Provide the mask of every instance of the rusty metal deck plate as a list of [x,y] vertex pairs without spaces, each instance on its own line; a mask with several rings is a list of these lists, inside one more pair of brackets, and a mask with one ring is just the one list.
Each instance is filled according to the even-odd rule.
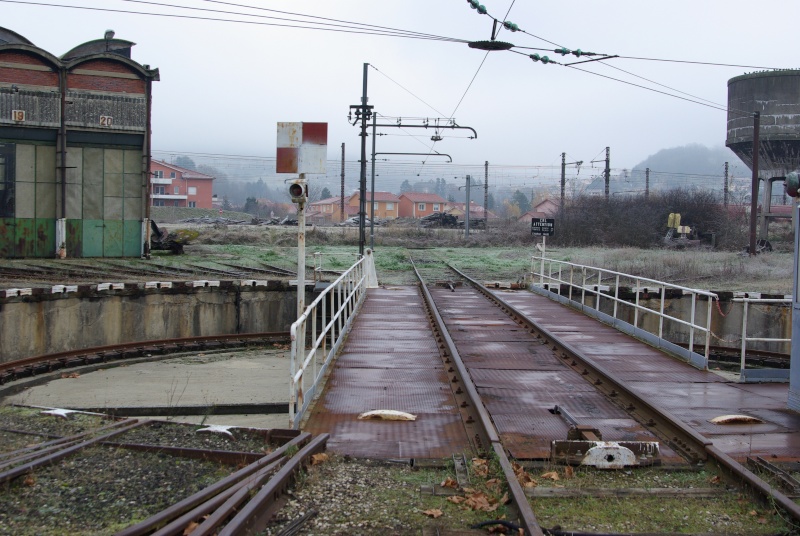
[[[688,425],[712,440],[716,446],[736,458],[757,454],[768,458],[773,455],[783,460],[800,460],[800,414],[786,410],[788,384],[736,384],[710,372],[700,371],[677,359],[656,350],[578,312],[533,293],[513,293],[500,296],[544,328],[559,336],[574,349],[601,366],[656,406],[664,408]],[[720,426],[707,422],[713,417],[733,413],[739,413],[758,417],[764,420],[765,424]]]
[[[469,443],[446,373],[417,288],[407,287],[400,289],[369,289],[365,304],[356,319],[328,380],[325,390],[303,429],[314,434],[331,433],[328,450],[357,457],[378,458],[441,458],[465,451]],[[412,413],[418,418],[414,421],[357,420],[358,414],[375,409],[390,409]]]
[[423,413],[417,414],[417,420],[412,422],[390,421],[360,421],[350,414],[337,414],[326,412],[315,413],[303,430],[314,434],[331,433],[327,446],[330,451],[361,458],[386,459],[407,459],[411,458],[434,459],[441,459],[466,450],[467,446],[463,423],[459,414],[435,414]]
[[[509,453],[519,459],[546,459],[550,457],[552,440],[566,440],[570,426],[562,417],[550,411],[556,404],[569,409],[580,420],[589,419],[598,425],[602,432],[613,437],[645,437],[648,442],[657,440],[653,435],[630,419],[624,411],[609,401],[578,373],[565,366],[548,345],[506,315],[498,319],[497,311],[485,297],[472,289],[464,287],[452,292],[432,292],[438,308],[456,346]],[[491,324],[479,329],[474,329],[487,315]]]

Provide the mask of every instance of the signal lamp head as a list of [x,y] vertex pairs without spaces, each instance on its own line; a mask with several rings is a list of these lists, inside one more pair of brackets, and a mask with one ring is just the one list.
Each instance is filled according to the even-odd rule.
[[292,199],[292,202],[302,204],[306,202],[307,194],[306,188],[303,184],[297,183],[292,183],[289,187],[289,193]]
[[800,190],[800,176],[796,170],[787,174],[784,182],[787,195],[794,197],[798,197],[798,190]]

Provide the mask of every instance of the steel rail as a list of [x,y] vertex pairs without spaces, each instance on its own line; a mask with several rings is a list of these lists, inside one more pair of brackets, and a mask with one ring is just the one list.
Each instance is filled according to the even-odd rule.
[[36,367],[42,367],[46,366],[47,370],[42,372],[85,365],[90,356],[100,356],[102,361],[114,354],[123,354],[127,352],[134,352],[140,355],[157,351],[168,354],[173,348],[175,352],[181,351],[190,346],[199,346],[202,350],[212,343],[229,344],[234,341],[242,341],[246,343],[261,340],[273,342],[278,341],[290,341],[290,334],[286,332],[264,332],[256,333],[233,334],[141,341],[73,350],[41,355],[8,362],[0,363],[0,385],[9,380],[9,376],[20,377],[37,375]]
[[256,534],[262,532],[266,527],[276,508],[279,496],[284,492],[289,485],[296,472],[306,461],[308,457],[325,449],[330,434],[320,434],[313,439],[299,451],[269,480],[222,530],[218,532],[218,536],[234,536]]
[[35,469],[56,462],[84,448],[100,443],[106,439],[126,432],[146,423],[147,421],[128,420],[124,421],[124,425],[104,434],[82,442],[66,444],[64,448],[29,462],[0,473],[0,484],[8,482],[23,475],[31,472]]
[[65,437],[59,437],[10,452],[0,454],[0,469],[23,462],[30,459],[39,457],[45,454],[75,443],[87,437],[113,429],[124,425],[126,421],[118,421],[94,430],[90,430],[79,434]]
[[203,489],[148,518],[119,532],[115,536],[143,536],[180,518],[189,512],[260,470],[283,457],[289,448],[302,446],[309,442],[311,435],[307,433],[302,433],[295,438],[266,456],[219,481]]
[[606,393],[609,397],[644,424],[654,433],[665,440],[675,450],[693,461],[704,461],[711,458],[722,468],[767,502],[771,502],[780,507],[796,521],[800,521],[800,506],[778,490],[772,487],[731,457],[715,446],[712,441],[706,438],[691,428],[671,413],[650,403],[636,394],[610,372],[583,355],[567,342],[548,330],[540,326],[520,311],[453,266],[448,263],[448,267],[458,274],[517,321],[525,324],[543,339],[570,368],[579,372],[599,390]]
[[[265,478],[276,470],[286,462],[287,457],[283,456],[227,489],[214,496],[155,532],[151,536],[172,536],[184,534],[188,525],[205,516],[218,512],[227,510],[229,515],[233,508],[224,508],[233,497],[237,498],[236,504],[240,503],[239,499],[242,495],[243,490],[245,494],[251,492],[254,487],[262,485]],[[203,532],[197,532],[202,527],[198,526],[191,533],[199,536]]]
[[498,433],[470,375],[451,337],[429,291],[412,258],[411,262],[415,273],[420,282],[420,287],[426,306],[430,312],[434,325],[445,346],[445,350],[455,368],[451,368],[456,374],[460,383],[466,392],[470,407],[477,416],[477,421],[480,426],[482,439],[489,444],[484,443],[484,447],[490,446],[491,450],[497,457],[508,485],[513,507],[516,511],[520,524],[527,536],[540,536],[544,534],[537,521],[526,495],[515,474],[502,444]]

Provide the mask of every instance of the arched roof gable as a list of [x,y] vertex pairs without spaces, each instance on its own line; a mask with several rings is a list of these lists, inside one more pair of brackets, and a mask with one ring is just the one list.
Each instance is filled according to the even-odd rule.
[[145,79],[159,80],[159,74],[158,69],[149,69],[133,60],[113,53],[100,53],[86,56],[81,56],[71,61],[65,62],[65,66],[68,70],[72,70],[76,68],[80,65],[90,61],[102,60],[106,60],[120,63],[125,65]]
[[39,58],[50,65],[54,70],[58,70],[61,65],[61,61],[57,57],[42,49],[33,45],[17,43],[18,44],[0,44],[0,52],[5,51],[11,51],[24,52],[30,54]]
[[26,38],[19,34],[13,31],[3,27],[0,27],[0,44],[20,44],[33,45],[33,43]]

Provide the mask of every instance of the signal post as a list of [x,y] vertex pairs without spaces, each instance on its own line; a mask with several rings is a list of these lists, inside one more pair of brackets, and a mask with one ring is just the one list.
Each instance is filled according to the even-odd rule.
[[[326,173],[327,147],[327,123],[279,122],[277,126],[277,148],[276,173],[298,173],[299,177],[290,184],[289,193],[293,203],[297,206],[298,237],[297,290],[297,318],[301,316],[305,309],[305,206],[308,200],[307,174],[322,174]],[[301,337],[305,342],[305,333]]]

